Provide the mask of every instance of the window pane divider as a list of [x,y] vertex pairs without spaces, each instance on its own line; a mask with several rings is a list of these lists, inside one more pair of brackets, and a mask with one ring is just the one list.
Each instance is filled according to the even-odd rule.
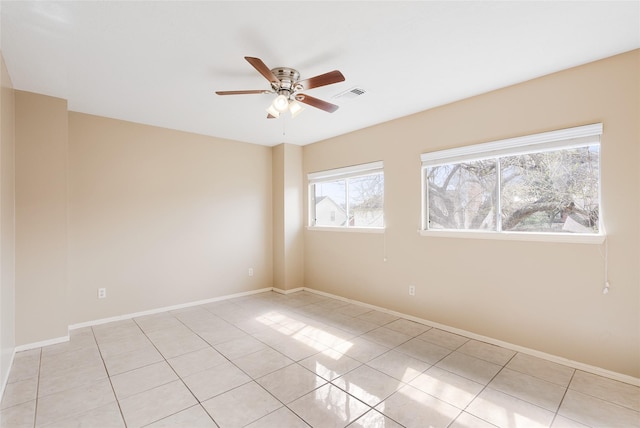
[[502,232],[502,203],[501,205],[502,197],[501,193],[502,191],[502,180],[501,159],[497,157],[496,162],[496,192],[495,190],[496,198],[495,206],[496,208],[496,229],[498,232]]

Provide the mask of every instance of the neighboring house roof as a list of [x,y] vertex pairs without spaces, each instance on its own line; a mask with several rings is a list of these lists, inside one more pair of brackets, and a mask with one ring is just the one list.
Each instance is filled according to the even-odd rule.
[[344,213],[344,209],[330,197],[328,196],[322,196],[316,198],[316,205],[326,200],[325,204],[328,203],[334,206],[339,210]]

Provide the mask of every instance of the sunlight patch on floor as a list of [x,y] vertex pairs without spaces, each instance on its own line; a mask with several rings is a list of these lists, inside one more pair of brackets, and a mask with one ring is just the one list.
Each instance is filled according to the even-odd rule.
[[[282,334],[292,338],[326,355],[335,360],[340,359],[353,345],[348,341],[332,334],[320,328],[315,327],[277,311],[272,311],[255,318],[257,321],[269,327]],[[341,352],[335,351],[331,346],[341,345]]]

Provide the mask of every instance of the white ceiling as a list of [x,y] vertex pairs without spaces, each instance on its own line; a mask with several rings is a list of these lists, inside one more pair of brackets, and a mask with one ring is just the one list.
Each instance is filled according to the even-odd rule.
[[[640,1],[534,1],[460,1],[317,1],[246,1],[58,2],[1,1],[1,49],[15,88],[67,99],[70,110],[269,146],[284,142],[301,145],[314,142],[640,47]],[[284,66],[298,69],[303,79],[339,68],[347,81],[310,90],[308,94],[341,106],[333,115],[308,106],[295,120],[288,117],[267,121],[265,111],[273,95],[216,96],[215,90],[269,89],[269,83],[242,57],[259,56],[269,67]],[[367,93],[354,99],[332,99],[336,95],[355,87],[365,89]]]

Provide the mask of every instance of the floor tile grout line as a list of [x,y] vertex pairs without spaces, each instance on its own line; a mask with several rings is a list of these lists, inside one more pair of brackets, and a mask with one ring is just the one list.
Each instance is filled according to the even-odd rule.
[[[507,367],[505,364],[505,368],[524,375],[530,376],[534,378],[563,388],[568,389],[569,384],[576,370],[568,366],[566,366],[556,363],[551,364],[557,364],[561,366],[561,367],[565,367],[572,370],[571,377],[568,384],[566,385],[552,381],[528,372],[518,369],[519,368]],[[516,355],[514,355],[514,359],[518,355],[527,355],[516,351]]]
[[[487,389],[500,393],[533,406],[537,407],[537,408],[548,412],[553,414],[552,423],[557,413],[557,412],[546,408],[539,405],[526,400],[522,398],[497,389],[490,387],[488,384],[483,390],[478,393],[474,399],[476,398],[483,392]],[[465,407],[465,412],[466,409],[471,403]],[[473,416],[480,417],[475,415]]]
[[[286,357],[292,359],[293,363],[263,375],[257,378],[255,378],[249,374],[245,372],[251,379],[263,389],[273,396],[271,393],[258,382],[258,379],[262,378],[276,372],[276,371],[284,369],[291,366],[295,364],[312,374],[319,377],[324,380],[326,380],[324,384],[319,386],[297,398],[293,400],[288,404],[290,404],[324,386],[329,385],[333,386],[341,390],[346,394],[369,407],[369,410],[366,411],[365,414],[372,410],[373,410],[373,407],[368,405],[368,404],[363,402],[356,397],[348,393],[338,386],[332,383],[332,381],[323,378],[300,364],[300,362],[308,357],[306,357],[296,361],[289,357]],[[307,421],[302,418],[302,416],[298,414],[285,403],[281,401],[281,400],[274,396],[275,399],[279,401],[282,405],[297,416],[302,420],[308,425],[309,425]],[[278,353],[282,353],[267,343],[260,340],[260,339],[253,337],[257,340],[264,344],[271,349]],[[313,354],[309,357],[322,353],[322,351],[318,351],[318,352]],[[215,349],[215,345],[211,345],[214,349]],[[254,353],[260,352],[261,351],[255,351]],[[365,365],[363,362],[360,366]],[[309,306],[307,305],[300,305],[303,306]],[[250,353],[249,355],[254,354]],[[239,388],[239,386],[235,388]],[[256,421],[250,422],[252,423]],[[242,384],[245,385],[247,384]]]
[[[489,389],[493,390],[495,389],[488,387],[491,383],[502,371],[517,354],[518,353],[514,353],[501,367],[496,373],[493,377],[491,377],[483,387],[467,405],[462,410],[461,415],[463,411],[464,412],[471,414],[471,415],[484,421],[484,422],[491,423],[491,422],[486,420],[481,417],[466,411],[469,407],[485,390]],[[528,403],[526,400],[523,400],[517,397],[512,396],[512,395],[504,393],[501,391],[497,391],[510,396]],[[529,403],[530,404],[534,405],[533,403]]]
[[586,395],[594,399],[601,401],[635,412],[640,416],[640,406],[637,410],[628,406],[608,400],[599,396],[594,395],[586,391],[578,390],[580,389],[571,388],[571,382],[576,374],[579,372],[598,377],[617,383],[619,383],[633,387],[640,390],[640,387],[623,382],[613,379],[589,373],[579,369],[575,369],[570,382],[567,387],[567,390],[571,390],[576,392],[580,394]]
[[[220,352],[216,349],[214,344],[213,344],[208,341],[198,333],[182,321],[183,320],[178,319],[181,323],[193,333],[206,343],[213,349],[225,358],[228,362],[232,364],[246,375],[253,380],[253,376],[244,370],[236,364],[229,358],[227,356]],[[261,341],[258,339],[254,337],[254,338],[262,343],[270,349],[283,355],[285,354],[283,354],[266,343]],[[245,355],[246,356],[254,354],[261,351],[262,350],[258,350],[256,351],[255,351]],[[273,371],[265,374],[262,376],[266,376],[280,369],[277,369]],[[292,359],[288,357],[286,357],[293,361],[293,363],[297,363]],[[287,366],[291,365],[292,364],[288,364]],[[227,342],[223,342],[221,343],[225,343]],[[192,351],[195,352],[197,351]]]
[[33,417],[34,419],[33,423],[33,427],[36,428],[38,411],[39,397],[40,380],[42,365],[42,348],[43,347],[39,348],[38,367],[37,383],[36,390],[36,394],[34,406],[34,413]]
[[[430,363],[411,356],[397,349],[400,346],[405,343],[418,337],[421,333],[408,340],[392,348],[390,348],[386,351],[370,360],[367,362],[363,362],[360,366],[349,371],[341,375],[330,381],[330,383],[340,389],[346,393],[350,395],[348,391],[333,383],[337,379],[339,379],[356,370],[362,367],[362,366],[366,366],[384,375],[388,376],[402,384],[402,387],[396,388],[397,389],[374,406],[369,406],[370,410],[364,413],[365,414],[372,410],[377,410],[374,408],[381,403],[388,399],[393,395],[397,393],[401,389],[407,386],[410,386],[414,388],[409,382],[405,382],[397,379],[387,374],[376,368],[369,365],[368,363],[376,359],[393,351],[401,353],[409,358],[413,358],[426,364],[429,364],[429,367],[420,373],[422,374],[424,373],[433,367],[440,361],[445,358],[449,355],[455,351],[452,350],[433,364]],[[385,417],[397,423],[402,426],[402,424],[381,412],[381,414]],[[439,398],[427,393],[424,393],[440,401],[444,401]],[[425,331],[429,331],[432,327]],[[456,418],[461,414],[460,412]],[[452,423],[456,420],[454,419],[451,423]],[[385,347],[387,346],[381,345]],[[367,405],[367,403],[363,403]],[[361,417],[365,415],[363,414]]]
[[[182,378],[175,370],[167,360],[160,350],[156,348],[168,364],[180,379],[185,386],[190,392],[194,397],[201,407],[203,402],[217,397],[230,391],[241,387],[246,385],[251,382],[255,383],[282,404],[282,407],[288,408],[287,405],[280,400],[263,387],[258,381],[256,380],[260,378],[297,363],[298,362],[291,360],[294,362],[285,366],[263,375],[258,378],[254,378],[251,374],[248,373],[238,366],[229,358],[225,355],[219,352],[215,347],[216,346],[212,344],[205,339],[188,325],[181,319],[172,314],[173,317],[175,318],[187,328],[205,342],[210,347],[224,357],[228,362],[232,364],[250,378],[251,380],[228,390],[220,393],[208,398],[204,401],[200,401],[193,391],[186,384]],[[210,418],[216,423],[214,417],[203,407],[203,408]],[[271,349],[276,352],[280,352],[273,348],[269,345],[263,342],[261,342]],[[146,332],[136,323],[146,336]],[[250,355],[254,353],[260,352],[259,350],[254,352],[246,355]],[[155,348],[155,346],[151,339],[147,337],[152,343]],[[309,370],[304,367],[299,366],[306,370]],[[215,314],[212,314],[218,318]],[[197,352],[196,350],[191,352]],[[226,322],[226,320],[222,320]],[[248,335],[248,333],[244,333]],[[252,423],[256,421],[252,421]]]
[[[453,424],[456,420],[461,415],[466,412],[466,410],[471,404],[482,392],[488,388],[491,381],[497,377],[498,375],[515,356],[515,353],[501,368],[483,387],[466,406],[462,409],[452,404],[445,401],[438,397],[421,390],[421,389],[414,386],[407,382],[406,385],[410,386],[417,389],[426,394],[436,399],[444,402],[451,405],[456,408],[460,410],[459,414],[451,421],[449,425]],[[482,385],[481,383],[462,375],[443,368],[437,366],[438,363],[446,358],[450,355],[457,351],[455,350],[451,350],[448,354],[444,356],[434,363],[430,365],[431,366],[420,373],[423,374],[427,372],[431,369],[435,367],[445,371],[449,373],[463,378]],[[485,360],[483,360],[474,356],[463,354],[476,359],[487,362],[489,362]],[[481,418],[484,422],[491,423]],[[476,417],[478,416],[471,414]]]
[[[296,360],[275,348],[270,344],[261,339],[256,337],[253,334],[245,333],[250,336],[254,339],[260,342],[270,349],[281,354],[292,361],[293,363],[279,369],[274,370],[274,371],[263,374],[261,377],[265,376],[274,372],[281,369],[291,365],[294,363],[299,363],[303,360],[324,351],[319,351],[308,356]],[[238,358],[243,358],[247,356],[252,355],[258,352],[260,352],[263,350],[256,350]],[[252,375],[246,372],[236,365],[237,367],[250,377],[254,378]],[[228,359],[231,363],[235,365],[232,360],[225,355],[221,353],[224,357]],[[333,347],[322,344],[323,346],[327,346],[327,349],[333,349]],[[215,350],[215,345],[208,342],[212,348],[213,347]],[[287,339],[289,337],[284,337],[283,341]],[[314,340],[310,336],[309,339]],[[223,343],[228,343],[226,342],[220,342]],[[194,331],[195,335],[197,333]],[[203,338],[203,340],[207,340]]]
[[[160,351],[155,344],[136,320],[134,317],[132,320],[151,344],[156,350],[163,359],[163,360],[167,365],[174,373],[183,385],[186,388],[196,401],[196,404],[202,407],[202,403],[195,394],[192,390],[186,383],[167,359],[165,355]],[[175,415],[187,409],[182,409],[174,413],[152,422],[153,423],[158,421]],[[217,425],[213,417],[203,408],[203,409],[212,421]],[[189,327],[184,324],[180,319],[171,314],[171,316],[175,318],[186,327],[192,331]],[[191,408],[195,406],[195,405],[187,408]],[[151,389],[157,388],[157,386]],[[162,386],[167,384],[163,384]]]
[[[247,333],[245,333],[262,343],[270,349],[283,355],[294,362],[285,366],[267,373],[255,378],[250,374],[246,372],[225,355],[221,353],[220,354],[236,367],[248,376],[252,380],[250,381],[238,386],[209,398],[206,400],[212,399],[230,391],[241,387],[251,382],[253,382],[268,393],[275,399],[283,405],[281,406],[286,408],[297,416],[302,420],[308,425],[309,425],[307,421],[299,415],[285,403],[275,396],[262,385],[257,381],[260,379],[273,373],[291,366],[295,364],[312,374],[319,377],[324,380],[326,380],[324,384],[317,387],[297,398],[293,400],[288,404],[290,404],[301,398],[306,395],[313,392],[322,387],[326,385],[331,384],[331,382],[323,378],[300,364],[299,363],[302,359],[297,361],[290,358],[283,354],[279,351],[267,343],[262,341]],[[196,332],[183,322],[182,320],[178,319],[181,322],[190,330],[197,335],[203,340],[208,343],[210,347],[217,351],[214,345],[207,341]],[[260,350],[253,352],[246,355],[245,356],[251,355],[261,351]],[[320,351],[311,355],[317,355],[323,351]],[[253,421],[248,424],[254,423],[255,421]],[[210,415],[209,415],[212,419],[214,418]],[[259,417],[256,421],[261,419]]]
[[552,420],[551,425],[551,427],[559,415],[560,408],[561,408],[564,401],[569,390],[569,387],[575,375],[576,370],[574,370],[568,382],[564,392],[554,416]]
[[554,420],[558,416],[560,416],[592,428],[596,428],[589,425],[588,426],[585,422],[581,422],[564,415],[560,415],[559,412],[569,390],[582,394],[597,400],[619,408],[635,412],[640,420],[640,411],[636,410],[620,404],[607,400],[601,398],[569,387],[570,386],[576,374],[579,370],[575,369],[567,386],[557,411]]
[[125,428],[127,428],[127,422],[124,416],[120,403],[120,401],[117,395],[107,367],[101,350],[93,328],[91,328],[92,335],[97,348],[105,370],[106,375],[108,380],[117,405]]
[[[450,350],[449,348],[445,348],[439,345],[428,342],[426,342],[441,347],[448,350],[449,352],[434,363],[430,363],[411,356],[401,351],[396,349],[397,348],[402,345],[399,345],[394,348],[392,348],[384,354],[394,351],[402,353],[407,356],[411,358],[414,358],[427,364],[430,364],[428,368],[421,372],[420,375],[416,376],[416,378],[422,374],[423,374],[430,370],[431,368],[436,367],[436,364],[443,360],[454,352],[456,352],[456,350]],[[418,388],[410,384],[410,382],[402,382],[406,385],[404,386],[409,386],[413,388],[415,388],[429,396],[434,398],[435,399],[451,405],[459,410],[460,410],[458,414],[456,416],[448,425],[449,425],[453,424],[460,415],[465,412],[466,407],[469,405],[465,406],[465,409],[461,409],[454,405],[445,401],[440,398],[421,390]],[[441,369],[453,374],[467,379],[469,378],[467,378],[456,373],[450,372],[445,369]],[[396,391],[384,400],[388,399],[392,395],[398,392],[398,390],[397,389]],[[482,390],[473,398],[475,399],[482,391]],[[431,327],[425,331],[428,331],[432,329],[432,327]],[[414,337],[415,338],[422,334],[422,333]],[[364,364],[368,366],[367,362]],[[377,370],[376,368],[372,367],[372,368]],[[389,417],[386,414],[385,417]],[[394,422],[398,423],[398,422],[394,420]],[[390,418],[388,418],[392,420],[394,419]],[[469,380],[474,381],[470,379],[469,379]],[[380,357],[375,357],[378,358]]]
[[[259,383],[258,383],[256,379],[252,378],[251,377],[251,381],[245,383],[232,388],[222,393],[216,395],[207,399],[206,401],[210,400],[232,391],[247,385],[250,383],[254,383],[281,404],[281,406],[262,416],[244,425],[249,425],[274,412],[282,408],[287,408],[287,405],[269,391],[263,386]],[[208,415],[215,421],[215,420],[212,415]]]
[[[123,422],[126,426],[120,405],[111,381],[102,352],[99,345],[94,331],[90,326],[88,331],[91,331],[91,336],[93,340],[93,344],[90,346],[82,346],[78,349],[91,349],[94,345],[101,359],[100,360],[105,370],[106,377],[109,381],[115,400],[118,405],[120,413],[122,417]],[[70,388],[60,391],[51,393],[44,396],[42,398],[50,396],[57,393],[62,393],[69,390],[82,387],[81,385],[77,387]],[[78,413],[78,415],[82,415],[94,409],[90,409],[88,410],[84,410]],[[40,364],[42,364],[42,357],[44,356],[43,349],[39,348],[41,351]],[[103,379],[101,378],[97,379],[93,379],[93,381],[98,381]],[[40,378],[41,370],[40,368],[38,378]],[[37,395],[39,392],[39,379],[38,382],[38,390]],[[48,425],[54,422],[50,422],[46,424]],[[38,401],[41,397],[37,396]],[[36,408],[36,416],[37,414],[37,406]],[[62,421],[66,419],[66,418],[60,420]],[[74,352],[74,349],[70,350]],[[64,351],[65,353],[70,351]]]
[[[289,407],[289,405],[297,401],[302,398],[311,393],[323,387],[328,386],[337,388],[353,399],[354,399],[368,407],[369,409],[362,414],[367,413],[373,409],[373,407],[364,402],[336,385],[335,385],[330,382],[325,383],[325,384],[313,389],[313,390],[293,400],[287,405],[285,405],[287,408],[306,423],[311,426],[309,422],[308,422],[299,414]],[[350,425],[352,423],[356,420],[349,422]]]
[[[549,426],[552,426],[555,420],[559,415],[559,411],[565,396],[569,389],[568,387],[563,387],[565,390],[563,397],[558,405],[557,410],[553,411],[539,405],[526,400],[522,398],[494,388],[492,388],[489,386],[492,380],[500,374],[504,368],[507,368],[505,363],[505,365],[480,392],[476,395],[476,399],[485,389],[490,389],[516,399],[543,410],[553,413],[553,417]],[[544,380],[534,376],[528,375],[540,380]],[[465,407],[465,412],[467,407],[472,404],[470,401],[469,405]],[[582,424],[586,426],[583,422],[574,421]],[[554,384],[556,385],[561,387],[560,385]],[[594,428],[593,426],[589,428]],[[524,373],[522,374],[529,375]],[[475,417],[479,416],[474,415]],[[511,370],[513,369],[508,369]],[[548,382],[551,383],[553,382]],[[490,421],[485,421],[488,422]]]
[[[546,383],[564,389],[563,395],[557,406],[555,410],[551,410],[513,395],[506,392],[491,388],[500,392],[518,399],[529,403],[537,406],[555,414],[553,420],[558,413],[565,396],[568,390],[568,386],[563,386],[553,382],[541,378],[528,373],[526,373],[507,367],[508,362],[500,371],[496,376],[497,377],[504,369],[512,371],[520,374],[526,376],[530,377],[538,381]],[[517,354],[509,361],[510,362]],[[573,373],[572,376],[573,379]]]
[[[382,415],[383,417],[392,421],[402,428],[406,428],[407,427],[396,420],[387,415],[386,415],[378,410],[374,407],[373,407],[368,411],[366,412],[358,418],[351,422],[349,426],[347,428],[368,414],[372,412],[376,412]],[[453,422],[452,420],[452,424],[455,420],[455,418]]]
[[[377,411],[376,407],[388,399],[395,394],[399,392],[399,390],[409,385],[409,384],[399,380],[397,381],[404,385],[397,388],[390,394],[386,397],[379,400],[381,401],[372,406],[355,396],[351,394],[345,389],[336,384],[332,382],[339,379],[363,366],[366,366],[385,375],[387,374],[380,371],[375,368],[368,366],[367,363],[362,363],[359,367],[352,370],[336,378],[329,382],[333,386],[341,390],[348,395],[353,397],[370,408],[358,418],[351,422],[350,421],[350,425],[371,411]],[[402,426],[403,425],[389,416],[383,413],[378,411],[382,415],[387,418]],[[392,378],[396,381],[398,379]],[[392,376],[386,375],[390,377]]]
[[[289,403],[290,404],[294,402],[308,394],[312,393],[318,389],[328,384],[328,382],[320,386],[316,387],[310,391],[295,399],[291,400],[288,404],[285,403],[269,391],[261,384],[255,379],[251,379],[264,390],[272,396],[279,402],[281,403],[283,407],[287,409],[296,415],[308,425],[310,425],[302,416],[298,415],[294,410],[289,407]],[[254,423],[254,421],[250,423]],[[274,410],[275,411],[278,409]],[[255,421],[260,419],[260,418]]]
[[157,420],[148,423],[140,427],[140,428],[144,428],[156,423],[172,417],[176,415],[181,412],[189,410],[195,407],[201,407],[204,412],[209,416],[217,427],[219,427],[208,413],[202,406],[200,402],[197,403],[192,405],[175,413],[165,416]]

